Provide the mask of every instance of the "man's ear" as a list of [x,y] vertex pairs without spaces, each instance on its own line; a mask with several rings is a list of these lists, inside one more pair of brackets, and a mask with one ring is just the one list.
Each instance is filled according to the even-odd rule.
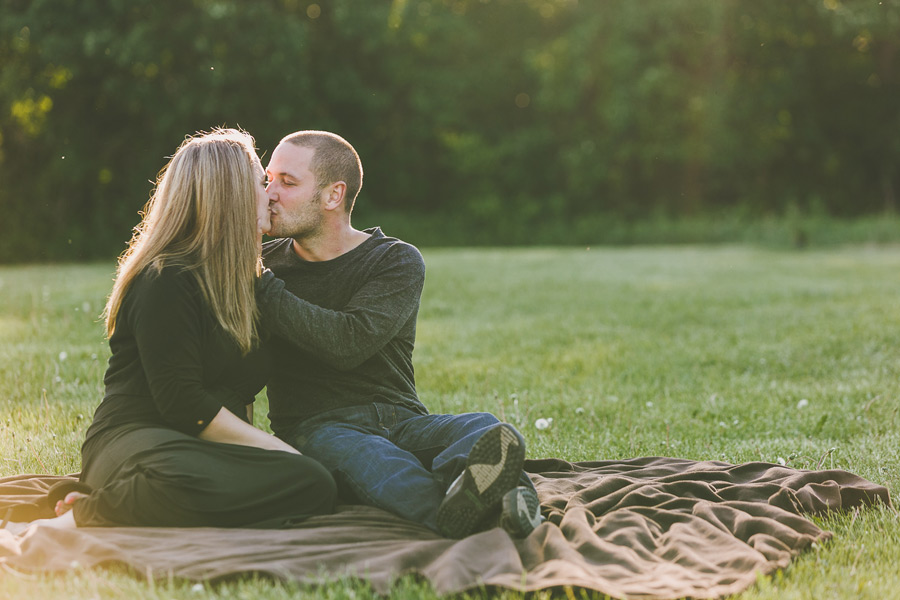
[[334,210],[343,206],[343,202],[346,192],[347,184],[341,180],[330,185],[325,191],[325,195],[323,199],[323,205],[326,210]]

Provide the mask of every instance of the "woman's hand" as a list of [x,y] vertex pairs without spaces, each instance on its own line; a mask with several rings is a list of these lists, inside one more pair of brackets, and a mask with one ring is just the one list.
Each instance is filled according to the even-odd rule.
[[199,433],[198,437],[203,440],[262,448],[262,449],[283,451],[300,455],[300,452],[280,439],[253,426],[244,421],[223,407],[204,429]]

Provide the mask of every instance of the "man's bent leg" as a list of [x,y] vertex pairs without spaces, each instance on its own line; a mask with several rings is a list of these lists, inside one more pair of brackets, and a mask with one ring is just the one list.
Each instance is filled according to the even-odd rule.
[[[434,414],[426,415],[414,415],[401,422],[390,434],[390,439],[399,446],[415,454],[444,484],[446,488],[463,470],[472,448],[478,439],[488,430],[500,423],[497,417],[489,413],[465,413],[457,415]],[[533,482],[523,470],[519,476],[518,485],[534,489]]]
[[491,413],[467,413],[456,415],[435,414],[421,415],[401,412],[398,416],[402,419],[390,432],[390,439],[400,447],[413,453],[431,470],[446,490],[464,469],[469,455],[474,445],[483,434],[501,422]]
[[347,486],[363,503],[383,509],[437,531],[434,509],[444,497],[444,487],[434,476],[411,452],[401,449],[385,437],[357,425],[335,422],[328,422],[301,428],[288,441],[306,455],[317,460],[330,470],[340,486]]
[[[540,523],[539,505],[535,488],[529,476],[523,470],[518,470],[517,481],[513,480],[514,472],[524,456],[524,441],[511,425],[504,425],[506,441],[512,445],[512,455],[506,457],[497,431],[493,442],[483,438],[487,432],[497,427],[499,420],[489,413],[467,413],[459,415],[413,415],[401,422],[391,434],[392,439],[418,456],[447,486],[465,470],[475,469],[465,481],[457,481],[454,487],[469,488],[461,494],[459,489],[450,490],[442,508],[439,520],[444,533],[453,537],[460,537],[488,524],[471,522],[486,515],[500,513],[499,523],[514,537],[524,537]],[[473,478],[483,461],[503,463],[502,476],[497,468],[494,477],[499,477],[486,494],[479,492]],[[473,502],[456,500],[467,493],[477,493],[478,498]],[[474,457],[473,450],[480,443],[481,448]],[[480,506],[482,500],[490,505]],[[520,443],[522,448],[513,448]]]

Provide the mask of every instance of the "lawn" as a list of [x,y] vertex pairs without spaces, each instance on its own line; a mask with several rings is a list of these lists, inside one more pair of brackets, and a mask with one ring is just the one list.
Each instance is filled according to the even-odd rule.
[[[748,247],[679,247],[426,250],[428,273],[420,316],[415,362],[420,396],[433,412],[491,411],[519,427],[528,442],[530,458],[556,456],[571,460],[613,459],[651,455],[744,462],[762,460],[802,468],[843,468],[887,486],[895,497],[900,487],[900,246],[795,251],[767,250]],[[98,316],[112,281],[113,264],[0,267],[0,476],[24,473],[70,473],[79,470],[79,445],[101,393],[107,350]],[[893,598],[900,583],[896,562],[900,552],[900,526],[896,512],[878,509],[819,520],[836,535],[832,541],[799,557],[785,572],[764,579],[738,598]],[[56,576],[0,574],[0,591],[16,599],[126,597],[155,598],[367,598],[373,594],[367,586],[349,581],[315,588],[250,579],[206,586],[180,581],[148,582],[121,569],[82,570]],[[393,598],[433,597],[429,587],[409,578],[398,581]],[[258,425],[266,427],[264,406],[257,413]]]

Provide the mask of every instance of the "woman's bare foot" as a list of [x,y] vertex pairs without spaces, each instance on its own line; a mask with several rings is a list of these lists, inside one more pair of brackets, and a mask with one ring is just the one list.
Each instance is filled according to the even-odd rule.
[[64,499],[57,502],[54,508],[57,518],[71,511],[73,506],[76,501],[87,497],[87,494],[74,491],[67,494]]
[[54,518],[36,520],[31,522],[28,529],[31,530],[39,526],[50,527],[60,529],[75,529],[77,526],[74,517],[74,513],[70,510],[69,510],[59,516]]

